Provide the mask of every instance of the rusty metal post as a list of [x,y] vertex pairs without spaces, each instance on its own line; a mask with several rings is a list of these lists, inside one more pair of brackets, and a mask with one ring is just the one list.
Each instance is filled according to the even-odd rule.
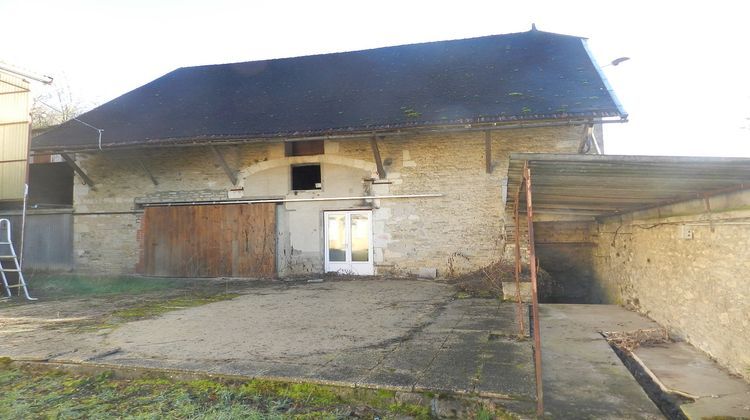
[[525,331],[524,314],[520,288],[521,264],[520,237],[520,222],[519,212],[520,198],[521,184],[516,192],[514,202],[514,222],[516,231],[515,232],[515,274],[516,292],[517,314],[519,325],[519,336],[525,336]]
[[532,303],[534,351],[536,382],[537,408],[537,415],[541,417],[544,413],[543,398],[542,373],[541,344],[538,301],[537,274],[537,263],[535,251],[533,219],[532,192],[531,172],[526,161],[524,167],[523,174],[526,190],[529,254],[529,264],[531,277],[532,295]]

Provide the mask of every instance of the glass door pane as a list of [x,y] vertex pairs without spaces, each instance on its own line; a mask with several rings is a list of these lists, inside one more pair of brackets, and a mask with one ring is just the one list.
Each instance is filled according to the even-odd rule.
[[353,262],[365,262],[369,261],[370,247],[370,231],[369,214],[353,213],[351,216],[351,254]]
[[346,262],[346,215],[342,214],[329,214],[327,224],[328,222],[328,261],[333,262]]

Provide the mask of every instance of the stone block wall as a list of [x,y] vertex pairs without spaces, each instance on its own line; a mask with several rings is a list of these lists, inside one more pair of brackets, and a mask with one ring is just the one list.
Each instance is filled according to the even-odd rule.
[[606,293],[602,290],[595,278],[592,269],[592,251],[597,244],[596,229],[595,223],[588,221],[546,221],[544,222],[535,222],[535,247],[540,266],[550,274],[551,280],[549,284],[540,284],[540,300],[544,303],[601,303],[606,300]]
[[[283,143],[256,143],[219,147],[229,166],[238,172],[238,186],[233,186],[210,150],[205,147],[162,148],[139,151],[79,154],[76,158],[96,184],[94,189],[84,185],[76,176],[74,194],[74,242],[77,270],[99,273],[133,273],[141,250],[138,234],[143,204],[176,201],[210,201],[231,198],[307,198],[375,195],[442,194],[442,197],[285,203],[277,207],[280,230],[277,235],[278,271],[281,276],[322,271],[323,256],[322,211],[369,208],[373,209],[374,255],[377,274],[411,274],[425,268],[436,269],[439,277],[475,270],[504,256],[504,206],[508,156],[511,152],[540,152],[575,153],[581,138],[580,126],[496,131],[491,134],[493,170],[489,175],[485,170],[485,136],[483,132],[386,137],[378,142],[388,179],[372,183],[377,174],[369,139],[325,141],[325,155],[285,157]],[[314,191],[290,191],[290,164],[321,163],[323,189]],[[149,169],[158,184],[153,183],[137,159]]]
[[683,338],[704,351],[735,373],[750,379],[750,190],[710,198],[710,213],[702,200],[653,209],[606,220],[597,226],[597,245],[593,250],[593,270],[597,280],[610,302],[622,304],[645,314],[669,329],[671,333]]

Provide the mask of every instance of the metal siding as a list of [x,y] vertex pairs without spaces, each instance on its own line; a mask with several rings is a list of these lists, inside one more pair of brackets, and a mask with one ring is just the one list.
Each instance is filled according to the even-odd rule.
[[[68,271],[73,269],[73,218],[71,213],[58,213],[56,214],[27,214],[25,236],[23,269],[28,270]],[[0,218],[6,218],[10,220],[12,225],[13,242],[17,252],[19,251],[21,228],[21,215],[5,216],[0,213]]]
[[25,180],[26,167],[24,162],[2,162],[10,160],[25,160],[27,155],[29,136],[29,84],[24,79],[0,72],[0,114],[0,200],[23,200],[23,195]]

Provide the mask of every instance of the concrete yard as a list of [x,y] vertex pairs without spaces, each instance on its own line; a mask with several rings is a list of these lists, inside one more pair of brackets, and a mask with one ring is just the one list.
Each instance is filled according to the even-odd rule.
[[[327,280],[319,283],[295,282],[251,282],[227,291],[239,294],[235,298],[188,308],[176,307],[159,316],[113,325],[84,323],[87,317],[107,318],[107,311],[139,305],[142,300],[155,298],[126,296],[46,300],[29,304],[0,306],[0,355],[19,360],[42,360],[116,366],[177,369],[209,373],[309,381],[346,386],[377,387],[406,391],[450,392],[490,397],[516,412],[531,415],[535,409],[534,369],[531,339],[519,339],[515,305],[491,299],[455,299],[452,286],[439,282],[397,279]],[[626,331],[653,326],[652,321],[613,305],[542,305],[541,315],[546,413],[555,418],[662,418],[660,413],[598,331]]]

